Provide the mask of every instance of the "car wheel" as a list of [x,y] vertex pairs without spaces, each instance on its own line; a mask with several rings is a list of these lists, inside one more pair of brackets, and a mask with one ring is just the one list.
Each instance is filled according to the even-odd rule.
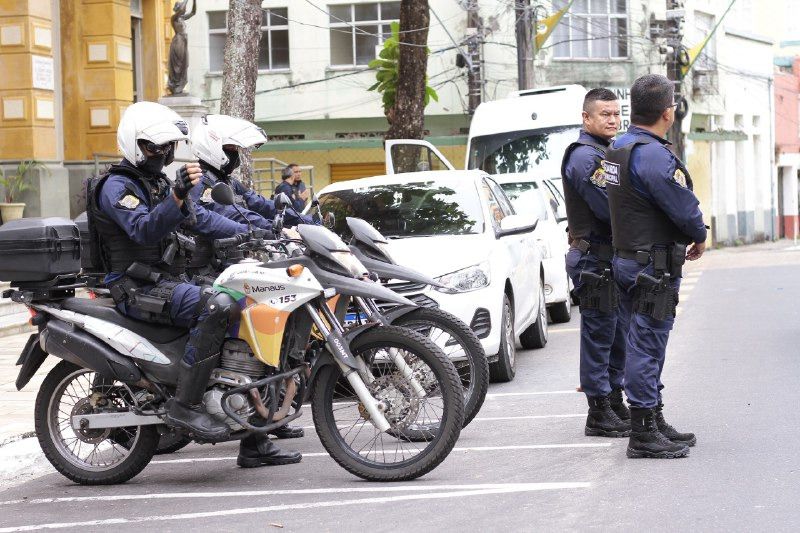
[[498,353],[498,360],[489,364],[490,376],[490,382],[509,382],[514,379],[516,370],[516,341],[514,329],[514,311],[510,300],[507,294],[504,293],[501,320],[501,336],[500,349]]
[[520,337],[520,342],[525,349],[537,349],[542,348],[547,344],[548,336],[547,312],[543,287],[540,285],[539,310],[539,314],[536,322],[527,329],[523,333]]
[[[548,308],[551,319],[553,323],[568,323],[571,319],[571,312],[572,304],[568,295],[567,300],[553,304]],[[569,288],[569,283],[567,283],[567,288]]]

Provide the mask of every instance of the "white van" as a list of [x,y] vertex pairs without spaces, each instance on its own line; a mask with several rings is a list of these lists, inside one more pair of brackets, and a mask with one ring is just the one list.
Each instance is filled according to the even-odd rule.
[[493,176],[506,191],[512,190],[518,193],[538,188],[540,194],[546,194],[561,231],[544,232],[542,227],[538,239],[544,238],[552,241],[543,246],[546,302],[553,322],[565,322],[570,320],[570,282],[565,269],[565,255],[568,247],[566,231],[566,211],[560,188],[562,158],[567,146],[577,139],[582,125],[581,112],[586,89],[578,84],[554,87],[514,92],[504,99],[483,103],[477,108],[470,127],[465,168],[482,170]]

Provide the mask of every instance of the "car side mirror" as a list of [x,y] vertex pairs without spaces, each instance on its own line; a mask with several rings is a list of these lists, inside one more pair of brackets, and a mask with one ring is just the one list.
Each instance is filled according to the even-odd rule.
[[506,236],[532,232],[538,224],[538,218],[530,216],[516,214],[504,217],[500,222],[500,229],[497,233],[498,238]]
[[288,196],[284,193],[279,193],[274,199],[276,209],[281,210],[287,207],[292,205],[290,200]]
[[330,229],[334,228],[336,224],[336,218],[334,213],[332,212],[327,212],[324,218],[324,226]]
[[234,205],[234,194],[232,188],[224,182],[218,182],[212,187],[211,196],[215,203],[223,205]]

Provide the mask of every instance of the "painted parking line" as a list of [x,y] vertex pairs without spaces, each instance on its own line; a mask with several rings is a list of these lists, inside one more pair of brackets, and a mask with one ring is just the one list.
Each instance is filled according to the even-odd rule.
[[490,393],[486,395],[486,399],[494,399],[502,397],[523,396],[553,395],[566,394],[575,394],[579,392],[574,389],[570,389],[568,390],[546,391],[522,392],[494,393]]
[[115,518],[74,522],[56,522],[0,528],[0,533],[23,531],[32,531],[44,529],[57,529],[169,521],[213,518],[292,510],[297,510],[393,503],[404,501],[443,499],[455,499],[468,497],[555,490],[585,489],[591,487],[589,482],[566,482],[562,483],[544,483],[510,484],[506,486],[469,490],[462,490],[439,492],[377,497],[346,500],[339,500],[264,506],[168,515],[156,515],[127,518]]
[[548,333],[552,333],[573,332],[579,332],[581,328],[560,328],[558,329],[550,328]]
[[[572,418],[577,418],[586,417],[585,413],[581,414],[561,414],[539,415],[508,416],[500,417],[476,417],[470,422],[485,422],[506,421],[529,420],[549,419]],[[315,426],[312,425],[308,426],[302,426],[302,429],[307,430],[316,430]],[[338,428],[342,429],[350,427],[349,425],[339,425]]]
[[[612,444],[609,441],[604,443],[569,443],[526,445],[492,446],[476,447],[454,447],[451,452],[483,452],[533,450],[560,449],[610,448]],[[180,459],[158,460],[151,461],[150,464],[182,464],[200,462],[235,461],[236,456],[227,456],[223,457],[203,457]],[[330,457],[327,452],[311,452],[302,454],[304,458]]]

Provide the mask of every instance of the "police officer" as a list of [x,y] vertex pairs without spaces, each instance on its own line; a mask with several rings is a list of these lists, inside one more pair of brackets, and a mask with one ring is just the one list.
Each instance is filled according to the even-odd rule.
[[567,255],[566,266],[580,300],[581,323],[580,364],[580,383],[590,405],[585,427],[585,436],[626,437],[630,432],[630,414],[623,402],[622,395],[625,355],[625,327],[617,318],[617,303],[616,286],[611,275],[611,262],[612,256],[610,216],[601,162],[609,145],[620,125],[620,106],[615,93],[603,88],[589,90],[584,99],[582,116],[584,125],[577,140],[566,149],[562,163],[562,178],[568,221],[570,248]]
[[[253,226],[267,230],[272,229],[272,221],[247,208],[243,195],[236,195],[235,200],[239,208],[214,202],[210,194],[213,187],[219,180],[240,189],[241,182],[231,177],[231,173],[239,166],[239,148],[254,149],[267,141],[266,135],[262,129],[248,121],[230,116],[213,114],[206,116],[192,133],[191,142],[193,154],[198,158],[203,174],[200,185],[192,189],[191,196],[202,206],[230,219],[240,221],[249,221]],[[208,258],[213,253],[211,240],[201,238],[196,241],[196,249],[189,266],[191,272],[196,269],[195,273],[203,273],[198,269],[208,268],[209,263]],[[304,435],[303,429],[299,427],[282,426],[270,433],[279,438],[298,438]],[[251,441],[256,442],[264,439],[254,436],[241,441],[244,448]],[[300,221],[297,216],[287,212],[286,217],[291,223]],[[274,203],[265,199],[268,206],[274,211]]]
[[[164,420],[169,424],[187,430],[203,441],[223,441],[230,435],[228,426],[210,416],[202,407],[202,400],[211,371],[217,366],[220,348],[230,320],[237,309],[235,301],[224,293],[218,293],[182,281],[185,263],[177,245],[176,228],[187,220],[193,219],[194,230],[214,238],[231,236],[247,228],[228,219],[192,206],[187,199],[190,189],[200,181],[201,173],[199,164],[186,164],[178,172],[173,186],[162,172],[163,167],[172,162],[177,141],[188,140],[188,128],[178,115],[165,106],[149,102],[140,102],[127,107],[118,128],[117,141],[124,158],[119,165],[113,165],[109,173],[91,181],[87,197],[90,231],[97,239],[100,255],[109,273],[105,281],[119,309],[130,317],[191,328],[180,370],[179,383]],[[300,460],[299,454],[289,454],[292,463]]]
[[696,441],[694,434],[679,432],[666,422],[663,413],[661,376],[669,333],[673,326],[683,265],[686,259],[697,260],[703,255],[707,234],[698,200],[692,191],[692,181],[684,165],[669,148],[670,143],[664,138],[674,121],[675,106],[673,82],[663,76],[651,74],[637,78],[631,89],[632,125],[627,132],[615,141],[603,164],[610,206],[614,248],[613,273],[620,290],[620,309],[629,322],[626,351],[625,392],[631,407],[632,430],[627,451],[627,457],[673,458],[686,456]]

